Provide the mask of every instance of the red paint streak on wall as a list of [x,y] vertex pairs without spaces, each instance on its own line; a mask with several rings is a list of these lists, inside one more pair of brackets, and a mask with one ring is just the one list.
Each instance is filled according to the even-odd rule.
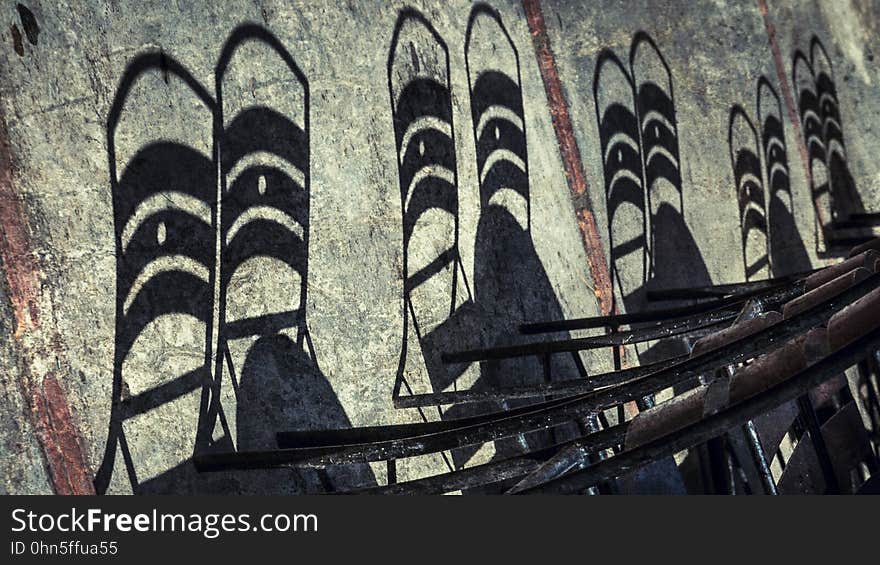
[[609,315],[614,311],[612,282],[594,214],[589,204],[587,179],[584,174],[580,153],[574,134],[570,115],[546,31],[546,27],[539,0],[522,0],[533,42],[537,60],[543,81],[554,128],[565,170],[566,179],[575,205],[575,212],[594,285],[594,293],[603,315]]
[[95,494],[91,475],[80,444],[80,435],[73,423],[73,419],[66,396],[58,381],[52,373],[44,378],[40,387],[33,387],[32,398],[37,433],[47,461],[53,486],[56,493],[64,495]]
[[[807,182],[812,191],[813,182],[811,173],[809,155],[802,133],[800,120],[791,87],[787,79],[784,61],[776,37],[776,30],[770,16],[766,0],[757,0],[765,24],[777,76],[789,119],[795,132],[795,140],[803,165]],[[817,200],[813,199],[814,208],[819,225],[823,227],[829,225],[826,217]],[[820,236],[824,235],[820,229]]]
[[23,208],[13,186],[11,155],[9,149],[5,121],[0,113],[0,251],[8,285],[10,299],[12,303],[15,323],[15,336],[19,337],[26,331],[36,329],[39,325],[39,313],[37,305],[39,282],[37,265],[30,251],[29,228]]
[[38,264],[31,249],[30,228],[24,208],[13,183],[12,162],[5,120],[0,111],[0,254],[15,318],[15,341],[20,357],[20,382],[30,409],[29,414],[44,455],[50,480],[56,494],[95,494],[90,472],[84,456],[79,432],[75,424],[66,395],[54,374],[39,374],[33,363],[36,356],[58,356],[58,336],[54,328],[41,328],[38,308],[41,278]]

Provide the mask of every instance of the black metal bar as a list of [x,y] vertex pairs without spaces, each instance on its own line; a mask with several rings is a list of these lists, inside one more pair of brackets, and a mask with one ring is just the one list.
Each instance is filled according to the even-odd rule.
[[765,493],[772,495],[778,495],[778,489],[772,475],[769,463],[753,421],[749,419],[742,427],[743,432],[746,437],[746,442],[757,468]]
[[398,408],[407,408],[480,402],[505,399],[535,398],[542,396],[553,396],[583,394],[602,388],[621,385],[628,381],[644,376],[661,369],[670,367],[684,360],[688,355],[682,355],[651,364],[589,376],[585,378],[568,380],[536,385],[485,390],[468,390],[434,393],[422,393],[394,398],[394,405]]
[[709,439],[706,443],[706,447],[708,455],[709,474],[711,484],[708,490],[710,494],[730,494],[731,486],[728,482],[728,464],[726,438],[724,433],[720,435]]
[[839,219],[833,220],[831,224],[832,230],[839,230],[855,228],[870,228],[880,226],[880,213],[872,212],[874,213],[854,213],[843,219]]
[[550,355],[546,354],[541,358],[542,364],[544,381],[545,385],[551,383],[552,379],[552,359]]
[[830,230],[825,230],[825,243],[828,251],[821,256],[839,256],[840,253],[847,252],[853,248],[870,242],[878,237],[877,233],[872,230],[866,230],[863,228],[848,228],[850,229]]
[[695,327],[686,321],[666,326],[660,326],[608,333],[608,334],[579,338],[538,342],[508,346],[443,353],[440,359],[445,363],[465,363],[512,358],[526,356],[580,351],[610,346],[628,345],[658,339],[677,336],[682,334],[704,330],[718,329],[735,316],[731,315],[705,325]]
[[389,459],[387,462],[387,482],[390,486],[397,483],[397,474],[396,459]]
[[[368,444],[376,442],[410,438],[444,432],[491,421],[502,414],[515,416],[533,411],[537,405],[531,405],[477,416],[448,420],[432,421],[404,424],[397,424],[321,430],[285,431],[276,433],[276,443],[283,449],[318,448]],[[560,398],[539,404],[544,407],[562,404],[570,399]]]
[[[548,460],[534,469],[506,493],[511,494],[542,484],[565,474],[571,471],[586,467],[588,463],[587,456],[589,452],[585,445],[581,442],[576,442],[561,450]],[[622,427],[626,429],[628,427],[625,423]],[[621,439],[621,444],[625,437],[625,433]]]
[[[731,494],[737,495],[737,478],[742,485],[742,490],[743,494],[749,495],[753,494],[753,490],[747,475],[740,459],[740,454],[731,441],[728,441],[728,456],[731,462],[730,471],[730,480],[732,485]],[[729,440],[733,437],[729,432],[726,435]]]
[[699,287],[658,290],[649,290],[646,294],[647,300],[652,301],[677,300],[688,300],[704,298],[715,298],[733,295],[744,296],[748,294],[772,289],[792,283],[822,269],[821,267],[809,271],[768,279],[753,281],[721,284]]
[[702,443],[730,429],[797,398],[821,383],[834,377],[856,363],[869,352],[880,348],[880,327],[873,330],[781,383],[700,421],[651,441],[637,448],[622,453],[579,471],[574,472],[524,492],[531,493],[571,493],[578,492],[587,486],[625,474],[667,456]]
[[571,441],[559,444],[522,455],[454,471],[390,485],[386,485],[354,490],[351,494],[440,494],[482,486],[512,479],[521,479],[539,467],[547,460],[561,451],[577,445],[589,453],[594,453],[623,443],[626,431],[626,424],[620,424]]
[[616,327],[626,325],[649,323],[662,324],[673,320],[688,319],[698,314],[709,313],[719,316],[726,312],[736,313],[745,301],[750,298],[759,297],[768,302],[783,303],[803,293],[803,281],[797,281],[789,287],[781,289],[774,288],[769,292],[763,290],[741,295],[732,296],[711,301],[678,307],[623,314],[549,321],[522,324],[519,329],[522,334],[535,334],[598,328],[612,326]]

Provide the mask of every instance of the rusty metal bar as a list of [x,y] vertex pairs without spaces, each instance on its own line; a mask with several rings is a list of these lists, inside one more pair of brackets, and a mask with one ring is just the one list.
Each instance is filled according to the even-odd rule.
[[729,408],[676,431],[653,440],[637,448],[627,451],[582,470],[575,472],[523,492],[532,493],[570,493],[577,492],[590,485],[607,480],[641,467],[659,459],[699,444],[781,405],[805,394],[814,387],[844,371],[874,350],[880,349],[880,327],[859,338],[788,379],[768,389]]
[[800,416],[804,419],[810,439],[816,453],[825,482],[827,494],[840,494],[840,488],[828,448],[821,431],[821,427],[808,393],[798,397],[797,402]]

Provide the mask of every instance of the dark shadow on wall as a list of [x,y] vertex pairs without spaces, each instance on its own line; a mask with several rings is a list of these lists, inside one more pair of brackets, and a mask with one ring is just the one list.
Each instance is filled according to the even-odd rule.
[[[107,447],[95,480],[97,492],[104,493],[108,487],[119,448],[130,481],[136,492],[141,490],[135,460],[140,454],[135,446],[130,446],[123,426],[127,422],[196,391],[200,396],[194,449],[212,447],[211,426],[206,417],[212,387],[211,362],[211,337],[213,325],[213,293],[216,260],[215,253],[216,179],[212,155],[206,155],[189,146],[159,139],[140,148],[120,174],[116,167],[116,132],[120,122],[125,123],[127,98],[136,81],[149,73],[160,73],[167,86],[169,75],[180,80],[205,107],[204,115],[210,129],[215,111],[214,99],[178,62],[162,53],[148,53],[138,57],[128,65],[120,82],[107,122],[108,155],[116,241],[116,325],[111,417]],[[163,383],[142,392],[131,394],[132,380],[124,371],[124,364],[136,340],[151,322],[170,314],[183,314],[188,331],[203,336],[203,356],[194,369]]]
[[794,203],[790,178],[787,146],[784,131],[784,117],[782,105],[779,95],[767,78],[762,76],[757,82],[757,118],[761,133],[761,148],[764,166],[764,178],[768,202],[768,230],[770,267],[772,276],[781,276],[808,271],[812,267],[805,245],[796,225],[794,213]]
[[[308,80],[284,46],[266,28],[249,24],[235,29],[224,45],[215,70],[221,196],[219,334],[215,381],[218,387],[226,369],[236,397],[237,450],[261,450],[275,448],[275,432],[285,430],[332,429],[351,425],[319,367],[307,320],[310,207],[310,97]],[[269,491],[300,474],[308,491],[367,484],[372,477],[367,465],[317,472],[316,482],[311,471],[278,470],[263,472],[264,490]],[[253,76],[252,62],[244,50],[249,44],[261,48],[260,76]],[[267,89],[267,94],[260,98],[252,85],[284,84],[284,90]],[[219,389],[213,409],[219,414]],[[278,295],[279,286],[289,291]]]
[[794,52],[792,64],[792,78],[797,94],[797,102],[804,139],[808,152],[810,166],[811,194],[822,217],[817,217],[816,231],[848,227],[847,220],[865,214],[865,209],[854,180],[848,166],[839,102],[832,64],[827,52],[819,39],[814,35],[810,41],[809,56],[799,49]]
[[[811,265],[805,246],[795,225],[781,102],[777,93],[767,78],[762,76],[757,83],[756,113],[761,130],[760,135],[745,109],[737,104],[731,108],[728,126],[730,156],[739,206],[745,280],[777,276],[807,271]],[[806,427],[796,403],[792,401],[755,419],[754,424],[764,451],[780,470],[776,482],[779,493],[824,492],[825,486],[816,453],[806,433]],[[810,393],[811,401],[830,441],[838,445],[844,457],[839,462],[840,484],[849,485],[849,466],[857,465],[867,455],[865,434],[851,425],[856,408],[845,379],[842,375]],[[754,489],[758,490],[760,483],[747,457],[739,457],[745,463]],[[784,441],[796,447],[786,453],[783,446]]]
[[[682,184],[677,122],[671,71],[659,48],[647,33],[640,31],[633,38],[628,67],[611,50],[602,50],[597,61],[594,76],[593,94],[597,113],[609,227],[610,260],[615,289],[615,301],[623,304],[628,313],[647,309],[646,291],[711,284],[708,272],[698,247],[683,217],[685,198]],[[690,269],[679,269],[682,264],[691,265]]]
[[757,126],[745,108],[735,104],[730,110],[728,125],[728,144],[740,219],[744,280],[754,280],[808,271],[812,265],[794,219],[794,204],[790,181],[786,141],[784,133],[782,107],[778,94],[767,78],[762,76],[757,82],[756,112]]
[[[480,199],[480,214],[476,234],[474,256],[474,298],[483,317],[480,346],[484,348],[532,341],[514,330],[527,320],[562,319],[563,313],[555,292],[536,251],[531,228],[538,227],[532,222],[526,123],[523,102],[519,54],[499,14],[486,4],[476,4],[469,17],[464,49],[468,80]],[[543,360],[532,357],[482,362],[480,368],[480,386],[495,388],[532,385],[552,380],[575,378],[585,373],[578,356],[559,356]],[[547,434],[536,433],[505,442],[495,442],[498,456],[510,455],[522,449],[524,443],[531,449],[548,444],[568,431],[559,429]],[[507,402],[506,407],[513,408],[524,403]]]
[[646,212],[646,202],[640,128],[635,99],[635,87],[630,73],[613,51],[605,50],[599,54],[594,76],[593,91],[598,123],[605,189],[611,271],[614,284],[614,299],[617,304],[622,302],[626,311],[639,311],[647,305],[644,295],[649,272],[648,216]]
[[[630,313],[643,311],[649,307],[647,293],[652,290],[709,285],[711,281],[700,251],[684,219],[684,196],[672,75],[669,67],[658,46],[647,33],[640,31],[633,38],[627,66],[613,51],[606,49],[599,54],[594,72],[593,93],[599,132],[607,214],[611,272],[614,285],[614,302]],[[620,480],[625,492],[683,492],[685,488],[670,458]],[[647,349],[636,352],[642,364],[688,352],[688,345],[677,338],[657,342]],[[645,399],[643,408],[651,404],[651,399]]]
[[744,109],[738,105],[734,105],[730,112],[728,126],[728,143],[739,213],[742,256],[745,281],[767,279],[770,273],[770,260],[768,250],[768,238],[767,215],[758,131]]
[[[404,306],[404,341],[394,394],[398,394],[404,381],[409,323],[413,325],[433,392],[457,386],[468,365],[444,365],[439,356],[448,351],[515,343],[523,339],[517,335],[516,325],[530,319],[557,319],[563,314],[533,244],[525,120],[521,88],[519,55],[497,11],[484,4],[475,5],[469,18],[464,49],[469,86],[479,190],[480,212],[475,243],[473,288],[468,285],[459,252],[458,180],[449,85],[450,70],[447,45],[423,15],[411,9],[401,11],[396,25],[388,61],[389,82],[398,160],[403,224]],[[479,376],[469,389],[501,388],[540,382],[545,371],[540,360],[525,358],[480,363]],[[551,435],[538,433],[496,443],[496,453],[500,456],[547,444]],[[443,418],[455,418],[519,405],[514,403],[456,405],[443,412]],[[549,371],[556,377],[569,378],[580,374],[573,360],[553,360]],[[476,447],[452,451],[453,466],[460,467],[475,453]],[[437,309],[425,305],[443,305],[439,322]]]
[[[403,248],[404,343],[394,393],[398,395],[401,385],[409,386],[404,377],[410,322],[419,341],[433,340],[437,349],[454,347],[455,331],[448,330],[462,291],[467,305],[472,303],[472,293],[466,281],[459,251],[459,213],[458,180],[452,105],[449,81],[448,47],[424,16],[414,10],[406,9],[400,12],[393,34],[388,61],[388,82],[396,144],[402,216]],[[456,379],[458,374],[446,374],[438,352],[426,351],[423,344],[423,353],[434,388],[442,389]],[[436,329],[427,327],[435,316],[441,319]]]
[[[117,265],[116,336],[110,429],[104,457],[95,479],[97,492],[106,492],[120,457],[135,493],[288,493],[364,484],[364,469],[353,469],[339,476],[308,476],[288,470],[198,474],[187,456],[178,464],[167,463],[184,454],[274,447],[274,433],[283,430],[349,426],[349,421],[317,364],[306,321],[309,208],[309,132],[308,81],[279,41],[263,27],[247,24],[234,30],[225,44],[216,71],[217,101],[178,62],[162,53],[142,54],[126,67],[107,122],[108,153],[115,225]],[[227,71],[242,44],[256,44],[280,60],[281,76],[259,77],[265,81],[282,80],[301,89],[302,123],[273,107],[273,100],[228,109]],[[209,156],[184,143],[165,141],[159,132],[179,118],[170,110],[165,122],[141,121],[129,97],[136,82],[155,72],[165,84],[146,96],[169,97],[179,78],[186,90],[181,98],[194,95],[205,108],[202,118],[185,129],[209,131],[213,147]],[[146,370],[128,372],[131,359],[175,357],[184,365],[193,363],[193,349],[176,349],[171,336],[155,330],[171,314],[175,330],[202,336],[197,368],[170,379],[152,362]],[[117,173],[117,129],[128,120],[141,130],[156,122],[157,140],[140,148]],[[287,296],[271,284],[288,275],[300,282]],[[236,278],[240,268],[255,263],[259,277]],[[194,443],[185,438],[194,422],[196,426]],[[220,281],[219,303],[214,302],[215,279]],[[271,295],[272,301],[251,300]]]
[[[661,289],[707,285],[711,282],[700,251],[684,219],[685,200],[681,174],[681,161],[672,74],[668,64],[654,40],[643,30],[635,34],[630,53],[630,70],[636,93],[636,103],[639,119],[644,171],[644,182],[648,212],[651,267],[648,282],[648,288]],[[691,269],[679,269],[682,264],[690,265]]]

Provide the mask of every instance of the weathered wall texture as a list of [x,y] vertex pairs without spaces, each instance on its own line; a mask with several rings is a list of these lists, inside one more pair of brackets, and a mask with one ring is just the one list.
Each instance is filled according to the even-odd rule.
[[[397,375],[418,391],[529,379],[539,366],[529,361],[446,372],[436,366],[436,350],[507,343],[518,320],[597,315],[599,309],[524,8],[518,1],[493,1],[504,27],[485,15],[475,19],[467,42],[471,2],[411,2],[415,14],[394,33],[403,2],[164,2],[82,1],[65,6],[30,0],[0,3],[3,39],[0,55],[0,112],[6,128],[0,187],[4,279],[0,285],[0,364],[2,391],[3,492],[85,492],[97,473],[99,491],[297,492],[326,478],[285,472],[196,476],[187,463],[195,445],[269,447],[273,430],[418,421],[420,412],[394,409],[390,400]],[[760,129],[769,107],[757,108],[762,77],[778,96],[790,189],[788,237],[777,237],[773,274],[820,264],[800,129],[792,121],[784,92],[800,92],[793,83],[793,56],[817,38],[833,66],[848,167],[867,212],[880,212],[879,92],[880,6],[876,1],[768,2],[751,1],[546,2],[541,5],[607,257],[619,257],[615,282],[621,309],[639,307],[646,270],[664,287],[742,281],[745,269],[731,147],[752,142],[730,119],[734,105]],[[674,112],[659,122],[677,131],[676,168],[656,172],[655,231],[676,234],[653,246],[646,261],[613,251],[609,243],[603,150],[614,130],[600,135],[599,113],[614,104],[632,108],[637,85],[648,78],[668,87]],[[406,99],[407,82],[426,75],[452,95],[436,103],[447,137],[400,149]],[[401,184],[423,158],[445,167],[434,190],[457,190],[457,213],[427,211],[404,233],[402,214]],[[506,75],[523,129],[485,128],[471,109],[487,105],[475,80],[486,69]],[[510,144],[515,170],[502,187],[484,169],[492,144]],[[400,480],[445,469],[443,457],[400,462]],[[277,227],[250,232],[240,214],[253,205],[277,209],[262,220]],[[329,481],[385,481],[385,467],[375,465]],[[591,373],[610,369],[610,354],[599,352],[582,355]],[[618,243],[645,232],[639,222],[623,213]],[[494,448],[450,455],[457,462],[486,460]],[[219,396],[210,397],[200,386],[220,374]],[[424,266],[427,283],[411,283]]]

